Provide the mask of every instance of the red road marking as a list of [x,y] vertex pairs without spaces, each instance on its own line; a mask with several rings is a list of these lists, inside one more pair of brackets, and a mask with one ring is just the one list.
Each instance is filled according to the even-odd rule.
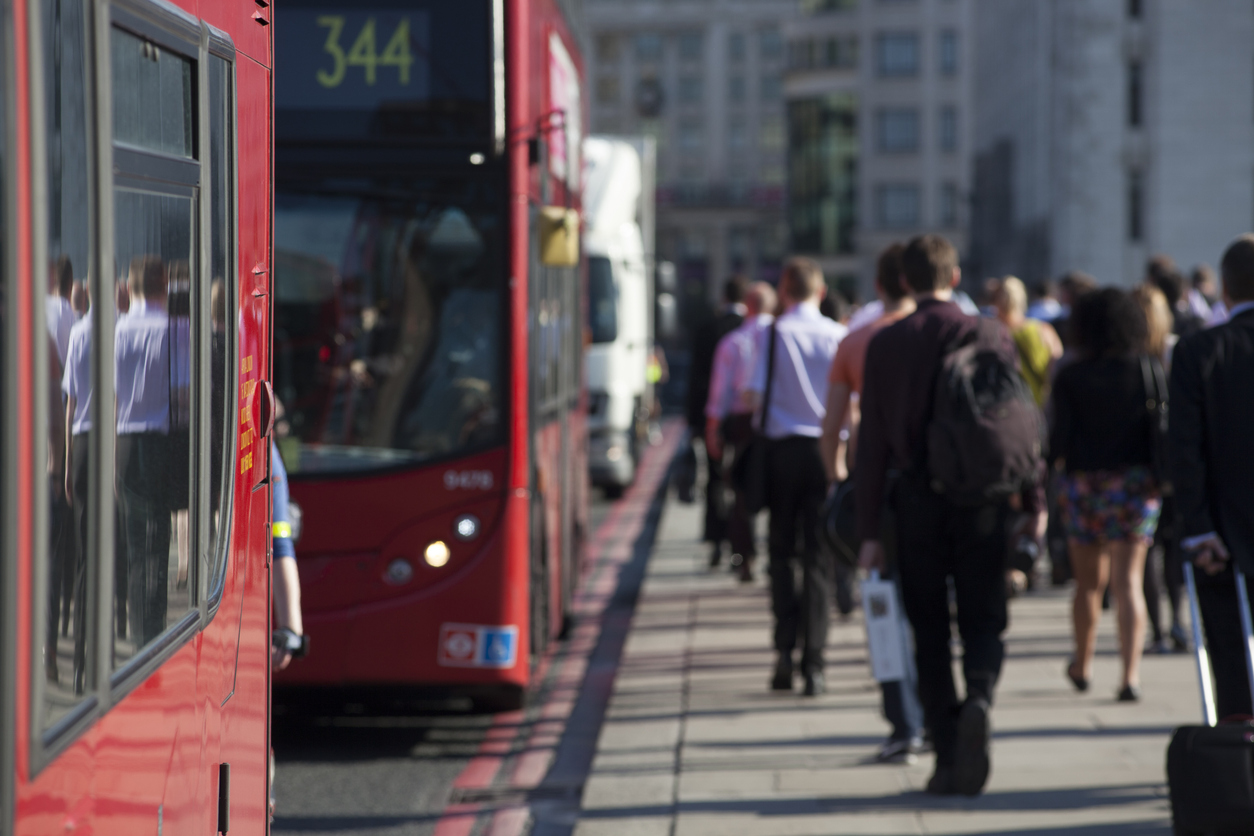
[[[665,424],[663,444],[647,450],[635,481],[624,498],[614,505],[587,545],[586,576],[572,604],[578,625],[563,646],[551,648],[538,665],[536,682],[544,682],[555,660],[560,658],[555,676],[530,728],[525,749],[516,759],[503,790],[527,791],[539,785],[552,766],[558,745],[581,690],[591,688],[603,691],[612,687],[613,677],[598,671],[589,677],[588,661],[601,635],[601,617],[618,583],[619,572],[632,556],[634,544],[683,434],[681,423],[673,420]],[[474,758],[452,783],[455,789],[486,789],[493,786],[509,753],[514,750],[524,727],[524,712],[514,711],[496,716]],[[434,836],[469,836],[479,816],[490,811],[483,802],[449,804],[434,827]],[[528,808],[526,800],[495,809],[487,836],[518,836],[529,821]]]

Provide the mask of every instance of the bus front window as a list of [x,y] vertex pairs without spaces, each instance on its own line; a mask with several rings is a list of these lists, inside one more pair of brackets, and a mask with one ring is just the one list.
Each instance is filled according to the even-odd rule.
[[501,221],[491,189],[461,180],[455,194],[442,193],[434,182],[384,190],[305,190],[280,187],[276,203],[276,281],[275,380],[300,448],[291,469],[300,472],[347,472],[413,464],[470,453],[502,442],[502,377],[505,324]]

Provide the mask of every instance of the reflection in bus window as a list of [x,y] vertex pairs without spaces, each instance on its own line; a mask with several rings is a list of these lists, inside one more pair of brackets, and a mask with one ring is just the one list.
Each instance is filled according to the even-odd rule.
[[615,284],[610,259],[594,255],[588,259],[588,276],[589,310],[591,337],[592,343],[608,343],[617,339],[618,325],[618,292]]
[[114,373],[116,396],[116,545],[117,575],[125,574],[125,619],[120,619],[114,646],[115,666],[124,662],[187,613],[195,605],[191,577],[188,505],[190,478],[190,324],[193,203],[190,197],[119,188],[116,192],[116,254],[120,264],[127,264],[128,311],[118,315],[115,331]]
[[428,197],[358,197],[280,188],[276,209],[276,300],[275,379],[301,448],[299,457],[288,465],[291,471],[349,471],[391,466],[459,454],[501,442],[501,374],[504,326],[501,308],[501,220],[491,209],[495,190],[461,181],[456,199],[434,200],[439,184],[417,184],[401,193]]
[[47,188],[48,263],[35,280],[43,297],[46,323],[47,375],[35,383],[47,412],[46,465],[48,512],[43,554],[46,561],[46,622],[42,633],[44,681],[41,728],[52,728],[93,686],[90,639],[92,624],[87,529],[88,472],[87,441],[91,428],[91,315],[79,315],[71,301],[77,292],[80,311],[87,311],[86,280],[92,243],[90,142],[84,4],[61,4],[48,0],[40,4],[48,24],[44,29]]

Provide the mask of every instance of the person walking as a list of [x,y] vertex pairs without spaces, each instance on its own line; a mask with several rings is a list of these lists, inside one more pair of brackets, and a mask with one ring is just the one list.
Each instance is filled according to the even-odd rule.
[[1157,411],[1147,409],[1147,402],[1158,403],[1165,395],[1154,381],[1165,380],[1158,360],[1143,353],[1148,334],[1145,316],[1131,295],[1116,288],[1105,288],[1084,296],[1073,312],[1073,330],[1080,356],[1060,372],[1053,386],[1053,426],[1049,453],[1055,469],[1064,469],[1059,495],[1075,581],[1073,612],[1075,652],[1065,673],[1079,692],[1088,690],[1103,595],[1108,583],[1116,603],[1122,675],[1117,699],[1136,702],[1140,696],[1139,672],[1146,622],[1143,577],[1146,555],[1161,513],[1161,473],[1156,473]]
[[1223,254],[1220,270],[1229,321],[1182,339],[1175,349],[1170,384],[1172,414],[1169,429],[1169,453],[1175,490],[1183,523],[1182,544],[1198,568],[1197,591],[1214,680],[1217,715],[1221,718],[1251,712],[1251,695],[1244,655],[1244,637],[1238,612],[1234,563],[1245,573],[1248,595],[1254,600],[1254,516],[1249,512],[1254,500],[1254,362],[1254,235],[1246,234],[1234,241]]
[[[852,474],[856,465],[856,442],[860,421],[857,398],[863,390],[865,361],[868,345],[876,334],[914,312],[916,304],[902,283],[901,266],[902,244],[894,243],[881,253],[877,262],[875,289],[882,306],[882,316],[857,330],[853,330],[840,344],[830,370],[828,398],[820,446],[829,481],[835,482],[841,474]],[[917,693],[917,675],[911,665],[906,679],[881,683],[883,712],[893,729],[877,755],[879,761],[889,763],[911,763],[924,748],[922,710]],[[895,555],[888,555],[884,579],[893,579],[895,575]],[[848,425],[848,444],[842,448],[839,437]],[[842,449],[846,452],[844,464],[839,460]]]
[[[825,496],[826,476],[818,445],[825,412],[828,370],[847,328],[823,316],[817,307],[826,289],[820,266],[808,258],[791,258],[784,266],[779,284],[783,312],[763,334],[755,351],[755,368],[746,391],[745,406],[761,413],[761,433],[768,443],[765,470],[767,505],[770,513],[769,536],[769,569],[777,660],[771,683],[772,690],[792,690],[794,675],[793,653],[801,639],[804,692],[809,697],[825,692],[823,653],[827,636],[833,572],[832,558],[818,547],[818,512]],[[797,593],[793,559],[798,556],[802,575],[801,594]]]
[[[1004,656],[1002,637],[1007,621],[1004,575],[1010,506],[1009,497],[964,504],[934,490],[928,471],[927,431],[933,416],[934,393],[948,351],[973,344],[987,352],[1011,375],[1018,359],[1010,336],[999,322],[963,313],[952,297],[961,277],[956,250],[945,238],[929,234],[912,239],[902,253],[902,275],[918,306],[915,313],[879,332],[868,345],[862,396],[862,421],[857,450],[856,494],[861,568],[883,570],[886,562],[881,527],[892,472],[891,500],[897,513],[898,567],[905,610],[914,632],[920,698],[936,754],[936,768],[926,787],[929,794],[979,794],[989,773],[989,712]],[[951,668],[950,582],[956,597],[958,629],[964,646],[963,665],[967,699],[959,702]],[[1039,512],[1039,496],[1032,492],[1034,504],[1024,510]]]
[[[1161,512],[1153,543],[1146,560],[1144,591],[1152,637],[1151,649],[1156,653],[1187,652],[1188,643],[1181,617],[1181,606],[1184,588],[1181,550],[1179,540],[1179,517],[1173,492],[1167,490],[1165,483]],[[1179,337],[1172,333],[1173,318],[1165,297],[1155,286],[1143,284],[1131,291],[1147,320],[1146,353],[1160,361],[1166,373],[1170,374],[1172,354]],[[1169,646],[1162,626],[1160,606],[1161,591],[1165,583],[1172,620]]]
[[[717,316],[701,325],[694,336],[686,405],[686,412],[691,439],[704,438],[706,418],[705,409],[708,399],[715,352],[720,340],[742,324],[746,311],[743,301],[748,282],[741,276],[734,276],[724,285],[724,306]],[[722,463],[707,450],[707,477],[703,541],[712,544],[709,562],[711,568],[718,566],[722,556],[722,545],[727,536],[727,505],[724,495],[725,485],[722,478]],[[695,454],[690,450],[688,454],[695,463]]]
[[[777,299],[774,289],[766,282],[754,282],[745,295],[746,316],[742,324],[719,341],[715,354],[706,411],[705,443],[712,460],[727,462],[726,448],[730,448],[732,459],[743,452],[753,435],[752,412],[743,410],[744,393],[754,366],[754,352],[757,342],[773,322]],[[727,536],[732,553],[730,562],[732,570],[738,572],[741,581],[747,583],[753,581],[753,564],[756,557],[753,522],[743,491],[736,488],[734,501],[727,522]],[[724,467],[724,478],[731,483],[730,475]]]
[[1026,289],[1021,280],[1013,276],[1008,276],[1001,281],[993,297],[993,304],[996,316],[1007,328],[1012,335],[1019,358],[1019,369],[1031,389],[1038,406],[1043,406],[1048,399],[1051,376],[1054,364],[1063,354],[1063,344],[1051,324],[1027,317],[1028,303]]

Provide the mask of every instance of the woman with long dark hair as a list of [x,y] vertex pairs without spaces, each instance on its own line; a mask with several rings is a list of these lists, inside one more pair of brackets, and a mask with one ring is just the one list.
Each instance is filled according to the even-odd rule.
[[1075,656],[1065,673],[1079,692],[1088,689],[1103,594],[1108,583],[1115,600],[1122,671],[1118,700],[1135,702],[1140,696],[1139,668],[1146,625],[1146,605],[1142,590],[1146,557],[1161,511],[1160,478],[1156,471],[1163,392],[1157,382],[1164,379],[1160,361],[1146,354],[1148,326],[1144,311],[1131,295],[1115,288],[1105,288],[1083,296],[1072,312],[1072,331],[1079,357],[1060,372],[1053,386],[1053,426],[1050,455],[1054,468],[1062,471],[1059,495],[1076,587],[1073,605]]

